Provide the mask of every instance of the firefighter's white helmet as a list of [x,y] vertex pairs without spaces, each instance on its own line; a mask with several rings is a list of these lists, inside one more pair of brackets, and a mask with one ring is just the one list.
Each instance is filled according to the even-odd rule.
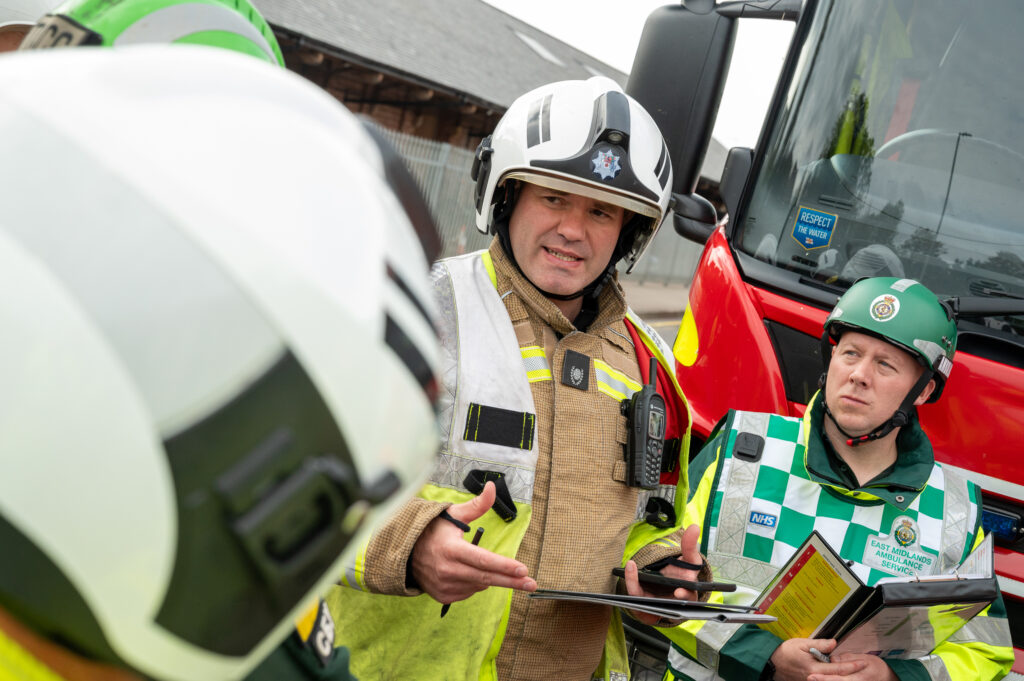
[[97,659],[127,667],[149,678],[186,681],[241,678],[288,634],[297,613],[343,572],[343,562],[377,519],[420,487],[433,464],[437,443],[433,399],[439,352],[427,266],[437,242],[428,217],[390,181],[396,174],[370,134],[336,100],[295,74],[226,50],[176,45],[115,49],[24,52],[6,56],[0,74],[0,133],[6,144],[0,167],[0,377],[0,606],[35,630]]
[[503,185],[509,180],[519,180],[608,202],[633,212],[638,217],[624,228],[617,255],[625,259],[629,270],[639,259],[666,216],[671,198],[672,172],[668,150],[658,126],[646,110],[608,77],[593,77],[586,80],[561,81],[542,86],[517,98],[499,121],[492,135],[484,139],[478,148],[473,174],[476,185],[476,226],[483,234],[494,232],[494,205],[505,200]]

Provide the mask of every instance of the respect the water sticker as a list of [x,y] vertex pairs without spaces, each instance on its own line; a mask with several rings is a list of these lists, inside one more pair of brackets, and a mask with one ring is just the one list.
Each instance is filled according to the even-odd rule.
[[828,246],[831,240],[838,219],[836,215],[810,208],[799,206],[792,234],[793,238],[801,244],[804,248],[809,250]]

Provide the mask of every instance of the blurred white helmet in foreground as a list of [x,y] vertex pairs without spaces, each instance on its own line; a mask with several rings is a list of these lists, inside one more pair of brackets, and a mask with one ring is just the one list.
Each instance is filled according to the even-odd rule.
[[40,633],[93,657],[160,679],[231,679],[241,677],[286,636],[299,609],[340,574],[346,548],[361,541],[375,519],[418,489],[432,465],[437,443],[433,406],[438,351],[427,272],[438,240],[422,203],[376,142],[338,102],[293,73],[223,50],[176,45],[110,50],[59,50],[5,55],[0,73],[0,133],[6,144],[0,168],[0,295],[0,556],[0,607]]

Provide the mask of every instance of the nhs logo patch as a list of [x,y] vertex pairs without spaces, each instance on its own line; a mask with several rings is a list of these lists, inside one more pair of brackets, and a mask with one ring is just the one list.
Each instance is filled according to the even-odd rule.
[[822,248],[829,245],[838,219],[837,215],[801,206],[798,209],[796,218],[791,236],[807,250]]
[[749,518],[749,523],[762,527],[770,529],[775,529],[778,520],[776,515],[752,511]]

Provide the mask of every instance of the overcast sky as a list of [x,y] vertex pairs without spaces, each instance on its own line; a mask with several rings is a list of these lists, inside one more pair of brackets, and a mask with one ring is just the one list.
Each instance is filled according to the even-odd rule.
[[[647,16],[656,8],[670,3],[665,0],[483,0],[488,3],[589,54],[626,73],[630,71],[634,54]],[[713,136],[727,147],[738,146],[754,146],[777,79],[794,24],[790,22],[758,20],[745,20],[740,22],[732,64]]]

